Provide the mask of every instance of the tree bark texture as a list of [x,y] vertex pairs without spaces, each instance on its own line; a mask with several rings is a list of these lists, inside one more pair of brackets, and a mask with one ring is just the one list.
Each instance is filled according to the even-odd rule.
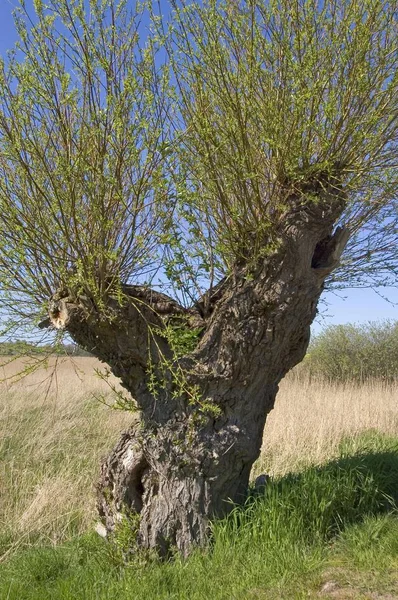
[[[186,556],[194,545],[205,543],[210,519],[226,515],[233,505],[245,498],[252,465],[259,455],[266,417],[273,407],[279,383],[285,374],[304,357],[309,341],[310,329],[326,276],[336,266],[348,237],[347,230],[333,227],[344,207],[344,196],[333,187],[326,189],[324,185],[318,192],[319,202],[305,203],[305,193],[292,198],[277,232],[277,243],[252,265],[238,264],[232,273],[204,301],[187,310],[166,296],[138,286],[125,286],[127,299],[123,305],[109,298],[107,315],[100,314],[92,301],[85,297],[73,298],[63,292],[54,297],[50,307],[50,319],[55,326],[66,328],[75,341],[108,364],[134,398],[140,411],[140,418],[122,437],[103,465],[98,491],[99,512],[108,532],[113,532],[126,513],[136,515],[134,534],[139,547],[157,549],[163,556],[176,547]],[[195,350],[175,361],[168,342],[159,332],[167,319],[185,315],[189,327],[202,327]],[[167,382],[155,393],[150,383],[150,372]],[[173,375],[183,371],[186,392],[179,390]],[[188,393],[195,389],[194,400]]]

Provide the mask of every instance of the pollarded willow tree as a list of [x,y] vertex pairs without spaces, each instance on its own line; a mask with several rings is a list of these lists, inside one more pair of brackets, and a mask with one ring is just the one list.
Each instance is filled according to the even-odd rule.
[[304,357],[319,298],[325,286],[393,284],[396,267],[398,123],[397,4],[381,0],[300,0],[171,2],[165,18],[150,4],[129,14],[130,3],[117,0],[36,0],[34,15],[23,1],[16,19],[20,40],[17,50],[2,62],[0,80],[0,279],[3,316],[13,326],[35,325],[60,329],[108,365],[130,394],[124,404],[138,410],[138,418],[104,463],[99,488],[99,510],[109,533],[121,519],[131,517],[132,536],[139,547],[156,548],[164,554],[175,545],[185,555],[193,545],[204,543],[210,518],[222,515],[244,498],[253,462],[259,453],[266,416],[273,407],[280,379]]

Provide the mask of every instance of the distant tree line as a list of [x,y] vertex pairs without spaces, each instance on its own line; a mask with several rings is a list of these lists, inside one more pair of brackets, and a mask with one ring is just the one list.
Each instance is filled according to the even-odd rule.
[[77,356],[90,356],[92,355],[77,345],[72,343],[66,344],[59,344],[53,345],[49,344],[45,345],[39,345],[23,340],[13,340],[15,341],[0,342],[0,356],[21,356],[40,355]]
[[[325,328],[322,332],[315,336],[311,342],[305,359],[296,369],[296,373],[299,377],[322,378],[329,381],[348,382],[352,381],[363,382],[374,379],[390,382],[398,381],[398,321],[385,320],[377,322],[370,322],[361,325],[357,324],[332,325]],[[39,345],[22,340],[0,342],[0,356],[17,356],[46,354],[50,355],[83,357],[92,355],[76,344],[71,343],[51,345]]]
[[372,379],[393,382],[398,380],[398,322],[386,320],[381,322],[371,322],[361,325],[350,324],[329,326],[316,336],[311,343],[304,362],[298,368],[297,373],[301,375],[341,382],[347,382],[351,381],[362,382]]

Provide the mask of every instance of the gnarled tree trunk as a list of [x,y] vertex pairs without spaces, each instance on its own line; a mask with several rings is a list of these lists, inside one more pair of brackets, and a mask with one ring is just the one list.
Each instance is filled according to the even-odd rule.
[[[122,305],[109,298],[108,314],[100,314],[88,299],[66,297],[64,292],[55,297],[50,308],[50,318],[56,326],[66,328],[75,341],[107,363],[136,401],[140,411],[140,419],[122,437],[103,466],[99,488],[99,511],[109,533],[126,512],[140,515],[135,521],[137,544],[145,548],[155,548],[163,555],[176,546],[185,556],[194,544],[204,544],[210,518],[227,514],[233,503],[243,501],[247,489],[251,468],[260,451],[266,416],[273,407],[281,378],[304,357],[309,339],[310,329],[326,275],[336,266],[348,236],[344,229],[332,230],[344,204],[340,194],[323,189],[319,194],[319,202],[308,204],[295,200],[279,231],[277,248],[250,266],[238,264],[233,273],[220,284],[207,300],[188,310],[164,295],[139,287],[126,287],[127,301]],[[174,360],[168,342],[158,333],[164,325],[165,316],[187,315],[187,325],[202,326],[202,332],[195,349],[178,361]],[[166,382],[154,394],[153,375]],[[177,373],[182,373],[183,385],[172,378]]]

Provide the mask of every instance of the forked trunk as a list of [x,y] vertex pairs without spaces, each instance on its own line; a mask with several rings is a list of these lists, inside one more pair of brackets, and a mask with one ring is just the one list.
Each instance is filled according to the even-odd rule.
[[[126,517],[135,543],[140,547],[155,548],[164,556],[176,546],[185,556],[194,545],[205,543],[210,518],[224,516],[234,504],[245,499],[252,465],[259,455],[266,416],[273,407],[280,379],[304,357],[309,340],[310,329],[326,275],[335,267],[348,237],[347,231],[338,228],[332,236],[333,225],[344,204],[342,200],[330,195],[310,209],[306,203],[286,216],[276,248],[253,266],[239,265],[204,302],[188,310],[161,294],[138,287],[125,287],[127,301],[121,306],[114,300],[109,300],[112,320],[100,314],[86,298],[55,297],[50,309],[50,318],[55,325],[65,327],[76,341],[107,363],[136,401],[140,411],[138,421],[123,435],[103,466],[99,488],[99,510],[108,532],[113,532]],[[185,316],[186,327],[202,325],[194,350],[177,360],[171,350],[164,327]]]

